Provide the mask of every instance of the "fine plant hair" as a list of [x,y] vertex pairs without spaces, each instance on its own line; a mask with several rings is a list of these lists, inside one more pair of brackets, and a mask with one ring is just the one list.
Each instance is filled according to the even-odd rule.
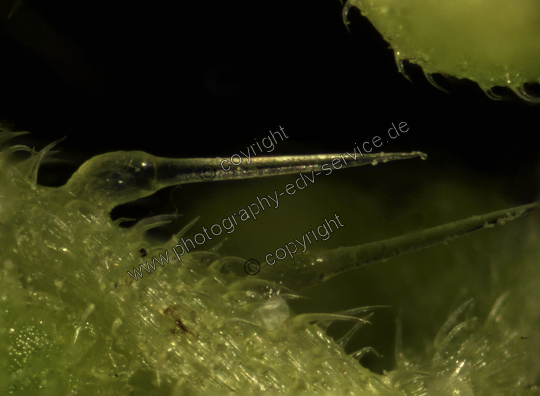
[[[510,290],[497,297],[487,318],[476,318],[472,309],[474,300],[464,301],[446,321],[419,360],[407,358],[400,339],[396,343],[396,368],[381,375],[370,371],[358,361],[368,353],[377,353],[369,347],[347,354],[344,349],[355,333],[377,319],[378,304],[338,312],[293,314],[288,301],[301,297],[300,293],[335,276],[365,265],[380,265],[387,260],[480,231],[485,232],[535,211],[535,203],[488,213],[377,242],[302,254],[290,265],[263,266],[258,274],[251,276],[244,273],[244,258],[221,256],[218,250],[192,252],[183,256],[182,265],[167,265],[158,273],[135,281],[125,273],[141,261],[142,250],[149,258],[176,244],[194,222],[183,228],[164,243],[153,243],[143,237],[147,231],[172,221],[166,214],[144,219],[128,229],[119,226],[128,219],[111,220],[110,213],[117,206],[150,195],[167,186],[211,181],[259,178],[318,170],[338,155],[256,157],[226,172],[220,166],[221,158],[174,159],[156,157],[141,151],[104,153],[87,160],[62,187],[45,187],[36,182],[39,166],[50,158],[53,142],[38,152],[24,145],[10,145],[10,140],[25,133],[2,128],[0,135],[0,242],[3,247],[0,264],[0,385],[4,394],[157,394],[282,392],[293,394],[316,391],[331,394],[382,395],[461,395],[534,394],[539,372],[537,338],[526,345],[522,340],[524,324],[516,319],[516,299]],[[427,158],[422,152],[371,154],[348,163],[347,167],[378,164],[407,159]],[[329,326],[336,322],[350,323],[350,329],[335,339],[326,334]],[[521,301],[523,317],[530,318],[536,311],[532,303]]]

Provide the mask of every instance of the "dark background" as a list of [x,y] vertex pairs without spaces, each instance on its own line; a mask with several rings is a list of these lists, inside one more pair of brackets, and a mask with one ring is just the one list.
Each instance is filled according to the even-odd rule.
[[[531,202],[537,197],[538,109],[501,90],[508,100],[493,102],[471,81],[449,81],[436,74],[435,79],[451,93],[442,92],[429,84],[417,66],[407,66],[413,84],[398,73],[391,49],[369,22],[354,10],[349,17],[351,30],[349,34],[341,18],[342,5],[338,0],[247,2],[200,1],[196,2],[142,2],[135,4],[88,1],[26,1],[10,19],[6,19],[12,2],[0,0],[0,119],[17,130],[29,130],[33,135],[16,139],[37,149],[65,136],[57,156],[71,161],[59,167],[43,166],[40,173],[41,184],[60,186],[83,161],[96,154],[119,150],[141,150],[164,157],[228,157],[283,126],[290,138],[277,146],[272,155],[342,153],[378,135],[383,136],[392,123],[407,122],[411,131],[380,149],[389,152],[421,150],[429,155],[428,161],[404,162],[370,176],[373,190],[396,201],[414,196],[407,180],[435,179],[450,174],[472,174],[479,179],[494,181],[498,193],[518,205]],[[230,193],[247,181],[212,187],[182,187],[180,202],[158,210],[156,205],[170,199],[171,190],[160,193],[134,209],[117,209],[112,216],[140,217],[170,212],[180,206],[180,213],[191,215],[213,202],[235,201]],[[336,312],[338,308],[329,293],[321,297],[329,305],[314,311]],[[424,228],[420,215],[413,215],[404,230]],[[229,255],[252,254],[236,251],[233,239],[226,248]],[[394,326],[396,310],[387,315],[387,326]],[[391,369],[390,364],[371,363],[376,370]],[[389,342],[382,352],[391,357],[392,347]],[[387,229],[376,238],[395,236]],[[373,304],[395,303],[389,300],[373,300]],[[297,216],[284,210],[276,216]],[[229,208],[214,216],[221,220]],[[234,202],[231,207],[244,207],[246,203]],[[283,223],[273,235],[290,226]],[[447,309],[442,309],[441,318],[447,317]],[[258,194],[252,191],[246,201]]]
[[157,155],[173,157],[206,156],[229,156],[282,125],[291,137],[287,145],[279,147],[275,154],[298,153],[343,152],[355,142],[364,141],[385,130],[391,122],[407,121],[413,132],[393,144],[387,151],[422,150],[445,162],[448,156],[456,157],[463,165],[484,172],[512,178],[531,171],[537,158],[536,135],[538,108],[526,104],[508,93],[509,101],[495,102],[488,99],[474,83],[445,81],[440,75],[435,78],[450,94],[438,90],[430,85],[417,67],[408,67],[414,83],[408,81],[397,72],[392,51],[367,20],[355,10],[350,15],[352,33],[348,33],[341,17],[341,3],[336,0],[316,1],[308,3],[285,1],[261,2],[144,2],[133,5],[84,1],[72,2],[55,0],[46,3],[27,0],[9,20],[5,16],[12,2],[2,2],[0,117],[14,122],[16,129],[28,130],[45,143],[67,136],[61,147],[82,157],[113,150],[144,150]]

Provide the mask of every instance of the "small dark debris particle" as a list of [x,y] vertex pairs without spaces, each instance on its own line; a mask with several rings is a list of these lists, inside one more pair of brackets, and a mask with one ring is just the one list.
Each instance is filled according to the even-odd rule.
[[178,312],[178,306],[176,305],[171,305],[164,310],[163,313],[173,319],[175,323],[178,328],[171,329],[171,334],[176,334],[180,332],[179,329],[186,333],[190,333],[189,329],[187,327],[182,321]]
[[172,305],[174,306],[170,306],[166,308],[163,312],[165,314],[169,316],[171,316],[175,313],[175,309],[174,307],[176,306]]
[[147,251],[143,248],[142,247],[139,251],[141,257],[146,257],[147,255]]
[[186,326],[182,323],[180,319],[176,319],[178,320],[175,320],[175,322],[179,328],[180,328],[185,332],[189,332]]

